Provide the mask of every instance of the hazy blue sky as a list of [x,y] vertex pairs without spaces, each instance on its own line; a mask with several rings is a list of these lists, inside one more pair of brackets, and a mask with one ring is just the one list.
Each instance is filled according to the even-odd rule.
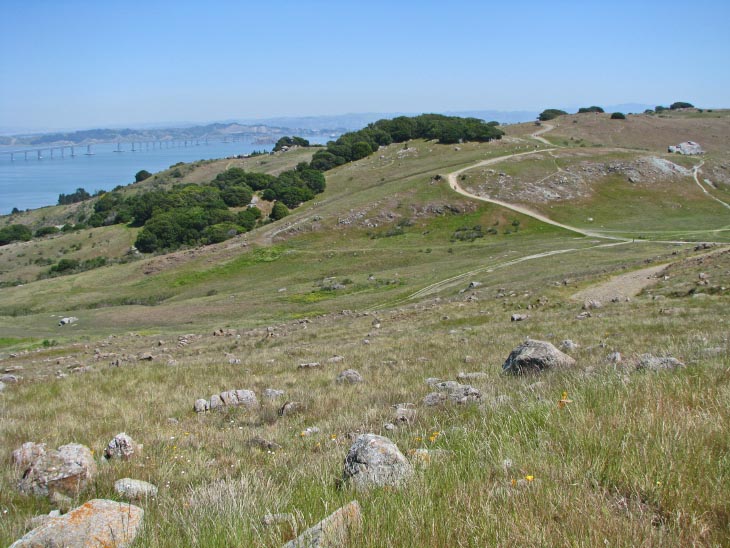
[[3,0],[0,6],[0,127],[67,128],[172,121],[193,121],[354,112],[433,111],[489,109],[512,110],[631,102],[661,104],[683,99],[705,107],[730,107],[730,1],[726,0],[598,1],[489,0],[313,1],[148,1]]

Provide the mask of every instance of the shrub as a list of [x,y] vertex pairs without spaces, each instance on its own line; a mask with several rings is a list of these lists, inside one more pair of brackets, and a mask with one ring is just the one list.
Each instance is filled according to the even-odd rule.
[[58,205],[66,205],[80,202],[91,198],[91,196],[86,190],[82,188],[78,188],[75,192],[67,195],[65,194],[60,194],[58,200]]
[[627,118],[626,117],[623,113],[619,112],[615,112],[611,114],[610,119],[614,120],[618,119],[619,120],[624,120]]
[[43,237],[49,235],[54,234],[59,232],[59,229],[54,226],[45,226],[47,227],[42,227],[38,229],[35,233],[35,237]]
[[32,237],[32,232],[27,226],[20,224],[13,224],[0,229],[0,246],[8,244],[15,241],[29,241]]
[[680,102],[675,102],[671,104],[669,108],[672,110],[687,108],[695,108],[693,107],[695,106],[690,103],[686,102]]
[[278,220],[283,218],[289,215],[289,210],[284,203],[277,201],[274,205],[271,212],[269,216],[273,221]]

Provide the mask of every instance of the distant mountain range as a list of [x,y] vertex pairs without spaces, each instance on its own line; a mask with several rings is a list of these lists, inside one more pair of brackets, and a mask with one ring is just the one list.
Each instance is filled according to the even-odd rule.
[[[336,115],[229,120],[203,125],[169,122],[163,127],[153,127],[151,123],[135,128],[119,128],[91,129],[63,132],[20,134],[0,136],[0,145],[45,146],[67,144],[90,144],[104,142],[134,142],[197,139],[220,139],[228,137],[254,136],[266,142],[284,135],[298,135],[304,137],[334,137],[348,131],[359,129],[376,120],[403,115],[412,116],[420,112],[392,112],[388,113],[351,113]],[[523,110],[519,111],[476,110],[472,111],[446,111],[441,114],[473,117],[507,124],[531,121],[537,117],[538,111]],[[602,107],[608,112],[641,112],[653,106],[632,103]],[[578,107],[568,108],[567,111],[576,111]]]

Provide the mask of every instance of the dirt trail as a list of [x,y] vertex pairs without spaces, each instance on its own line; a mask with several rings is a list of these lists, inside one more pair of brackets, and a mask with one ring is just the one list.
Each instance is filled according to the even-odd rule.
[[531,137],[547,145],[554,146],[551,142],[540,136],[541,135],[550,131],[555,127],[550,124],[542,124],[542,129],[539,130],[531,134]]
[[[458,183],[458,176],[463,172],[480,167],[503,162],[512,158],[554,151],[555,148],[518,153],[486,160],[477,163],[458,170],[447,175],[448,182],[451,188],[458,193],[471,198],[495,204],[536,219],[542,222],[590,237],[606,239],[618,241],[630,241],[630,239],[616,236],[607,235],[599,232],[578,228],[560,223],[549,218],[526,207],[470,193],[461,187]],[[553,128],[551,125],[548,129],[540,131],[546,131]]]
[[605,282],[586,288],[574,294],[571,298],[578,301],[593,300],[604,302],[610,301],[613,297],[622,297],[627,298],[636,296],[645,288],[656,283],[658,274],[667,268],[668,264],[664,264],[650,267],[615,276]]
[[726,208],[730,209],[730,204],[723,201],[713,195],[700,183],[698,175],[700,168],[705,164],[703,159],[699,164],[693,167],[692,174],[695,182],[700,188],[704,193],[704,194],[723,205]]

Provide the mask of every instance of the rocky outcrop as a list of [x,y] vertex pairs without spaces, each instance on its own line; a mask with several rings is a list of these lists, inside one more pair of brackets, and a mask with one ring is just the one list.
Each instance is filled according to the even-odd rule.
[[34,529],[12,544],[10,548],[68,547],[83,548],[125,548],[131,546],[140,530],[143,520],[144,511],[137,506],[104,499],[93,499],[62,516],[45,519],[42,525]]
[[571,366],[575,364],[575,360],[562,352],[549,342],[534,340],[529,340],[514,349],[510,354],[502,366],[504,373],[517,374],[521,374],[535,372],[540,372],[546,369],[565,367]]
[[359,436],[351,447],[345,459],[343,475],[344,480],[350,482],[358,489],[367,489],[372,487],[397,486],[405,482],[414,472],[411,464],[390,439],[373,434],[364,434]]
[[684,155],[699,155],[704,154],[704,151],[698,143],[691,141],[686,141],[673,146],[668,146],[668,153],[676,153]]
[[347,545],[348,541],[361,527],[362,519],[360,506],[357,501],[353,501],[339,509],[316,525],[305,531],[297,538],[285,544],[282,548],[339,548]]
[[56,450],[45,452],[32,462],[25,471],[18,485],[19,490],[24,493],[45,496],[57,492],[71,496],[78,494],[96,474],[96,464],[88,447],[78,444],[69,444],[60,447]]

